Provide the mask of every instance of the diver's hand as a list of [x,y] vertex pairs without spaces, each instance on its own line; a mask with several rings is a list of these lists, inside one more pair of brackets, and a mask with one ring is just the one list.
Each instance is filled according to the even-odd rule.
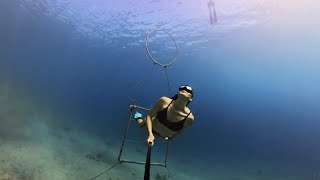
[[149,134],[148,138],[147,139],[147,144],[153,146],[155,137],[154,136],[153,134]]

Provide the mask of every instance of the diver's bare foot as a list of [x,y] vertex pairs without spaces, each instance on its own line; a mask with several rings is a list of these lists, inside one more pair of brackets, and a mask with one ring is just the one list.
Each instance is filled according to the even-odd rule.
[[139,118],[140,119],[136,119],[136,122],[139,124],[143,123],[143,119]]
[[137,124],[141,127],[145,125],[145,121],[143,119],[139,118],[136,119]]

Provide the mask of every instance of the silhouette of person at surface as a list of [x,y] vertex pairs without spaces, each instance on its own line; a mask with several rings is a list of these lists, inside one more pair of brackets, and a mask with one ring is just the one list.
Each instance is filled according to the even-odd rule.
[[213,23],[217,23],[217,18],[215,8],[215,4],[213,3],[216,3],[212,0],[209,0],[208,2],[208,6],[210,13],[210,24],[213,25]]

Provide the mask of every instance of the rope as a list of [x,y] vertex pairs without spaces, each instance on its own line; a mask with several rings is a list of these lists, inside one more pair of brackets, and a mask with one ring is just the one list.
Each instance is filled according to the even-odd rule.
[[[179,53],[179,49],[177,44],[175,40],[172,35],[167,32],[167,31],[160,29],[154,29],[156,30],[152,30],[147,36],[146,41],[146,50],[151,60],[153,61],[154,65],[158,65],[164,68],[165,68],[166,73],[167,87],[168,85],[169,94],[171,94],[171,91],[169,79],[167,67],[171,65],[175,62],[177,58]],[[176,55],[172,61],[166,64],[163,64],[159,63],[159,61],[153,57],[149,50],[148,45],[149,40],[152,33],[158,32],[159,31],[166,33],[170,38],[171,38],[175,45],[176,49]]]
[[107,169],[93,178],[89,180],[93,180],[105,173],[107,172],[118,165],[119,164],[122,162],[119,162],[117,163],[108,169]]
[[[152,30],[148,35],[147,34],[145,46],[146,44],[146,50],[148,54],[148,55],[153,62],[154,65],[152,69],[150,74],[146,76],[146,79],[137,83],[140,87],[141,90],[139,96],[141,96],[141,98],[139,99],[134,99],[129,96],[128,95],[129,99],[135,103],[140,100],[142,100],[142,97],[145,91],[146,82],[148,82],[152,76],[153,71],[154,72],[156,64],[157,65],[158,65],[164,68],[165,68],[166,74],[166,79],[169,93],[171,96],[171,91],[169,79],[167,67],[173,64],[176,60],[178,56],[179,52],[178,46],[175,40],[167,31],[159,29],[155,29],[157,30]],[[153,57],[149,50],[148,45],[149,40],[152,33],[158,32],[159,31],[166,33],[166,34],[171,38],[175,45],[176,49],[176,55],[172,61],[166,64],[163,64],[159,63],[159,61]]]
[[169,93],[170,95],[171,93],[171,88],[170,87],[168,74],[167,67],[165,67],[166,74],[167,82]]
[[169,178],[173,179],[168,167],[166,167],[166,168],[168,172]]

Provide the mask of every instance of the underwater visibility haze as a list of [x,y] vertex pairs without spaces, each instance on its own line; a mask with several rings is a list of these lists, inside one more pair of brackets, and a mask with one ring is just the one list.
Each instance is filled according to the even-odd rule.
[[[180,85],[188,84],[193,88],[194,96],[189,106],[195,118],[194,124],[170,142],[168,157],[168,172],[166,168],[151,166],[150,179],[216,180],[320,180],[320,57],[319,53],[320,41],[320,2],[315,0],[298,1],[281,0],[128,0],[122,1],[98,0],[0,0],[0,179],[39,179],[54,180],[91,179],[116,163],[130,112],[129,106],[133,104],[149,108],[162,96],[171,97],[177,93]],[[130,144],[124,147],[124,157],[145,161],[147,133],[131,122],[128,136],[141,141],[139,145]],[[141,165],[123,163],[95,179],[142,179],[145,167]],[[151,162],[161,161],[165,153],[164,143],[156,137]],[[146,41],[149,34],[148,49],[151,56],[161,64],[174,63],[166,67],[155,65],[146,50]]]

